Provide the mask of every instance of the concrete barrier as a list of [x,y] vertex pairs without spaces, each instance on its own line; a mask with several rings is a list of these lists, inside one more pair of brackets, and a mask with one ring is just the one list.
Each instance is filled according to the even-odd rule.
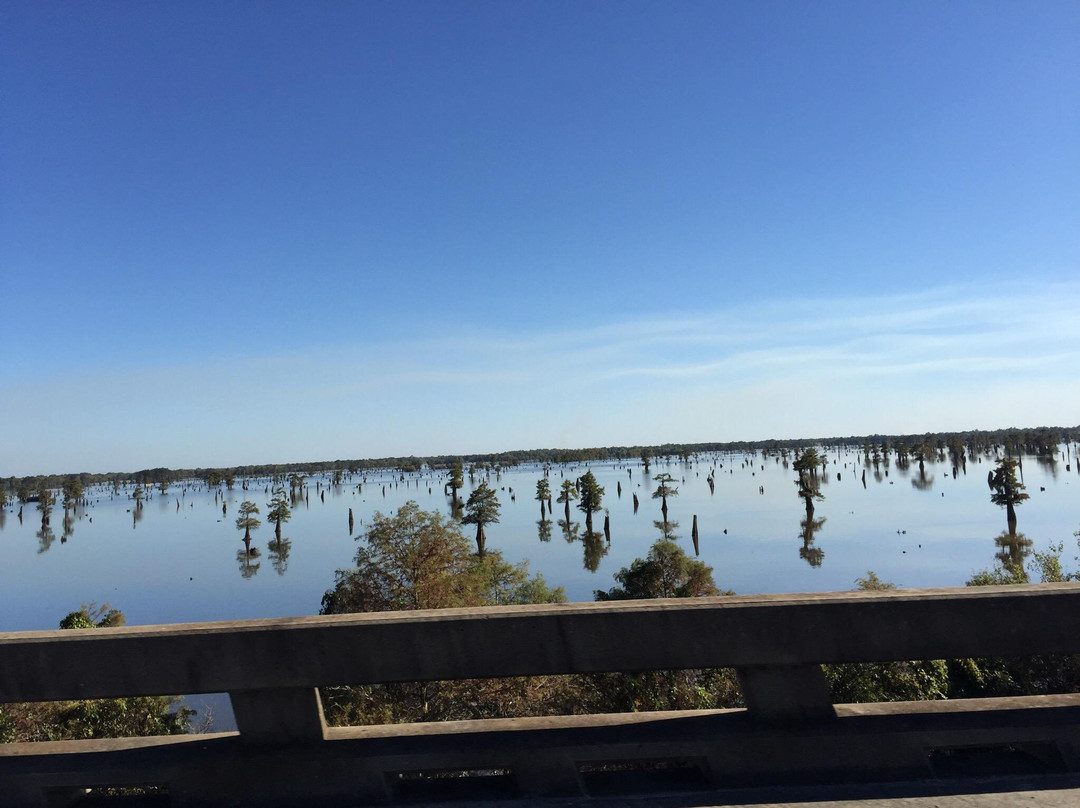
[[[0,805],[59,805],[91,786],[152,785],[163,787],[173,805],[357,805],[470,794],[559,796],[599,793],[610,787],[711,788],[781,782],[825,782],[934,776],[936,754],[1003,747],[1056,771],[1078,769],[1080,698],[1076,695],[876,705],[832,705],[818,664],[1080,652],[1080,585],[1045,585],[638,601],[413,612],[0,634],[0,702],[212,692],[229,692],[240,732],[216,735],[0,745]],[[353,728],[326,728],[316,687],[326,685],[733,666],[738,672],[747,709],[482,721]]]

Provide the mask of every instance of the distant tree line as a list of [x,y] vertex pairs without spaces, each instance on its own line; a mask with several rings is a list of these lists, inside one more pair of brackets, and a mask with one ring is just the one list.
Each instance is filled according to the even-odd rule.
[[130,472],[79,473],[0,478],[0,505],[6,500],[31,501],[42,488],[61,489],[66,485],[111,485],[116,489],[125,483],[165,491],[170,483],[200,478],[212,487],[224,484],[231,489],[235,481],[260,477],[285,478],[290,475],[346,472],[351,475],[377,470],[394,469],[404,473],[420,472],[425,466],[435,470],[447,470],[456,464],[466,464],[478,470],[507,468],[527,463],[562,464],[597,462],[643,461],[647,467],[651,458],[676,458],[685,462],[699,455],[715,453],[742,453],[780,456],[818,445],[828,450],[859,449],[869,458],[876,452],[885,459],[893,452],[898,462],[952,459],[956,465],[965,458],[1000,452],[1010,456],[1035,455],[1053,459],[1064,453],[1063,448],[1080,440],[1080,427],[1044,427],[896,435],[836,436],[832,437],[605,447],[530,449],[485,454],[393,457],[276,464],[260,464],[218,468],[173,469],[161,467]]

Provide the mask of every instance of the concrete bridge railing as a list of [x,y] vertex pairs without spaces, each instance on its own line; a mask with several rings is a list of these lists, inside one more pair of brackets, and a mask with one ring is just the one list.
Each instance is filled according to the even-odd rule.
[[[822,782],[933,777],[950,755],[1001,749],[1053,770],[1080,770],[1080,695],[833,706],[819,664],[1080,653],[1080,585],[1047,585],[757,596],[471,609],[0,634],[0,702],[222,692],[230,695],[240,732],[171,737],[0,745],[0,806],[62,805],[92,786],[158,786],[173,805],[342,805],[375,804],[472,792],[500,796],[563,796],[648,785],[703,788],[786,782]],[[334,685],[732,666],[738,672],[746,709],[555,717],[328,729],[316,687]]]

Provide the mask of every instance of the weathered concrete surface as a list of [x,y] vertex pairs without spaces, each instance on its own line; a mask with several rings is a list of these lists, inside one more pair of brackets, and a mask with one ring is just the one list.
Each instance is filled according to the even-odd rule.
[[1013,656],[1080,651],[1080,585],[1064,584],[656,600],[388,613],[101,629],[91,632],[56,631],[0,633],[0,702],[295,688],[321,685],[708,667],[759,667],[977,656]]
[[[526,798],[579,798],[601,794],[582,767],[653,761],[688,762],[694,787],[714,790],[700,802],[739,787],[786,784],[931,780],[935,775],[927,750],[1022,743],[1058,750],[1058,763],[1070,772],[1080,769],[1075,753],[1080,729],[1080,695],[979,701],[962,709],[919,711],[920,703],[880,705],[873,711],[839,705],[835,720],[788,728],[754,722],[744,710],[586,716],[327,729],[325,742],[276,745],[246,742],[238,733],[171,738],[0,745],[0,805],[39,805],[32,796],[45,788],[152,783],[167,785],[175,806],[353,806],[413,800],[401,777],[420,772],[506,770],[511,790]],[[618,774],[617,782],[634,776]]]
[[[225,691],[233,698],[240,733],[174,738],[0,745],[0,806],[40,806],[43,794],[92,786],[155,784],[167,786],[173,806],[184,806],[349,806],[407,801],[463,786],[534,798],[594,799],[613,781],[682,782],[710,790],[706,802],[737,788],[779,785],[931,780],[975,750],[1009,750],[1026,760],[1022,772],[1080,772],[1080,695],[940,702],[832,706],[817,663],[1080,652],[1080,585],[1054,585],[789,595],[491,608],[107,629],[0,634],[0,702]],[[748,709],[522,719],[342,729],[326,727],[315,687],[334,684],[729,666],[738,669]]]

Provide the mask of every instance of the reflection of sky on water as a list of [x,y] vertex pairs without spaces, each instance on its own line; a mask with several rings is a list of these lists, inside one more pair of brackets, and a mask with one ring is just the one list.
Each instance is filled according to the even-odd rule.
[[[410,498],[425,508],[450,512],[440,478],[400,481],[397,474],[370,475],[359,495],[353,484],[327,490],[324,503],[312,477],[309,497],[297,501],[292,520],[283,525],[281,546],[269,547],[275,533],[264,517],[272,495],[261,485],[224,492],[227,515],[213,493],[186,491],[174,484],[165,495],[153,490],[140,511],[126,495],[111,500],[108,490],[90,490],[91,504],[60,531],[41,531],[40,515],[28,505],[21,525],[12,506],[0,524],[0,583],[6,596],[0,630],[49,628],[82,602],[108,602],[124,611],[132,624],[314,614],[336,568],[350,565],[356,544],[348,533],[348,509],[353,508],[356,534],[360,534],[376,509],[388,512]],[[954,479],[950,463],[927,464],[922,476],[917,465],[868,467],[863,486],[861,456],[832,454],[820,488],[826,499],[815,506],[813,540],[806,543],[805,509],[796,492],[794,472],[772,459],[718,458],[712,491],[707,479],[715,461],[702,459],[692,465],[653,463],[653,474],[670,473],[680,493],[669,499],[669,521],[689,555],[694,553],[689,527],[698,516],[700,559],[713,566],[717,585],[743,593],[848,589],[869,570],[904,587],[961,585],[974,571],[994,565],[1006,526],[1005,511],[991,504],[985,478],[991,462],[972,462]],[[615,571],[644,555],[662,532],[660,502],[651,498],[653,483],[635,460],[629,470],[609,463],[590,466],[605,491],[612,540],[587,534],[582,513],[573,507],[569,526],[558,502],[546,528],[538,525],[539,505],[533,497],[541,469],[527,466],[490,479],[502,503],[502,521],[487,528],[489,550],[501,550],[509,560],[529,559],[551,585],[564,585],[572,600],[591,600],[593,590],[611,588]],[[1080,483],[1075,469],[1028,459],[1023,468],[1030,500],[1018,508],[1018,528],[1037,550],[1064,540],[1067,562],[1075,555],[1072,534],[1080,525],[1074,490]],[[251,539],[258,556],[245,554],[235,522],[238,505],[246,497],[259,504],[264,522]],[[587,470],[580,465],[551,471],[551,491]],[[63,508],[53,511],[53,526],[63,526]],[[641,505],[635,514],[632,495],[637,494]],[[473,485],[466,476],[465,499]]]

